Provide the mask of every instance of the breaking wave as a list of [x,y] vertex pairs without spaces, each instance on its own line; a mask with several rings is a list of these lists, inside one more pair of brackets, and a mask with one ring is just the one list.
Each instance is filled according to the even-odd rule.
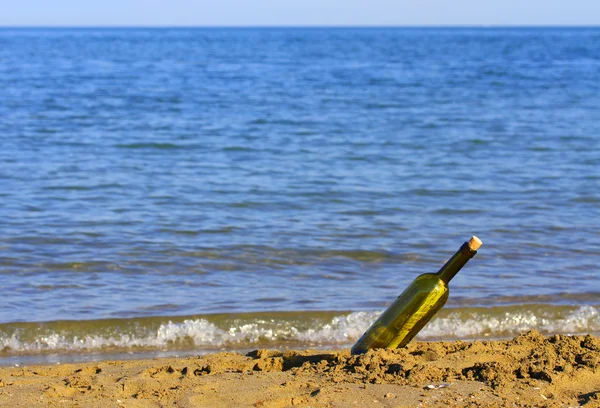
[[[151,318],[76,322],[16,323],[0,325],[0,348],[3,355],[48,353],[53,352],[100,352],[110,350],[198,350],[239,349],[258,347],[346,347],[355,342],[381,312],[319,312],[293,313],[273,314],[264,318],[256,315],[238,315],[233,317],[207,316],[174,318],[166,321],[162,318]],[[443,311],[422,330],[417,339],[426,341],[463,339],[506,338],[534,328],[545,334],[563,334],[592,333],[600,331],[600,308],[595,306],[570,307],[566,306],[530,305],[526,308],[510,307],[496,308],[448,309]]]

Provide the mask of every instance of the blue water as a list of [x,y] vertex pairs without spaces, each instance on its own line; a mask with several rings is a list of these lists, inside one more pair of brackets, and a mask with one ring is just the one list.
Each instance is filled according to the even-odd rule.
[[518,305],[531,302],[553,305],[600,305],[600,29],[0,29],[0,323],[279,311],[376,311],[387,305],[417,274],[435,271],[473,233],[485,242],[479,253],[451,283],[450,307]]

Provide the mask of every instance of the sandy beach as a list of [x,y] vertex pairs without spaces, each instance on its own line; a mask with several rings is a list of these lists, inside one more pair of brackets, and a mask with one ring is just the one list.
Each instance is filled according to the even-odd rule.
[[579,406],[593,407],[600,406],[600,339],[593,336],[541,336],[537,331],[529,331],[509,341],[441,342],[416,342],[403,349],[371,351],[362,356],[351,356],[349,351],[329,351],[316,350],[294,351],[257,350],[245,355],[234,353],[221,353],[200,357],[82,363],[39,366],[6,367],[0,369],[0,406],[7,407],[273,407],[303,406],[308,407],[405,407],[428,406],[488,407],[529,406],[556,407]]

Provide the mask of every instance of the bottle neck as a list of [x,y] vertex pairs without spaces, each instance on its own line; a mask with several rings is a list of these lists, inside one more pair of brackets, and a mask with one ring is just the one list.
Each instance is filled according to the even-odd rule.
[[447,284],[458,272],[477,252],[469,248],[468,243],[464,243],[461,247],[446,263],[437,273],[438,277]]

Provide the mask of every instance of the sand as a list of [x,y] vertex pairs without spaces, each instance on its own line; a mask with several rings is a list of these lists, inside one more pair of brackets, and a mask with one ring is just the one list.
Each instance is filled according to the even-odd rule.
[[222,353],[199,357],[105,362],[0,368],[0,407],[326,407],[415,407],[419,406],[496,407],[530,406],[537,407],[600,406],[600,339],[592,336],[553,336],[545,338],[534,330],[509,341],[496,341],[412,343],[404,349],[371,351],[362,356],[351,356],[348,351],[288,351],[258,350],[248,354]]

